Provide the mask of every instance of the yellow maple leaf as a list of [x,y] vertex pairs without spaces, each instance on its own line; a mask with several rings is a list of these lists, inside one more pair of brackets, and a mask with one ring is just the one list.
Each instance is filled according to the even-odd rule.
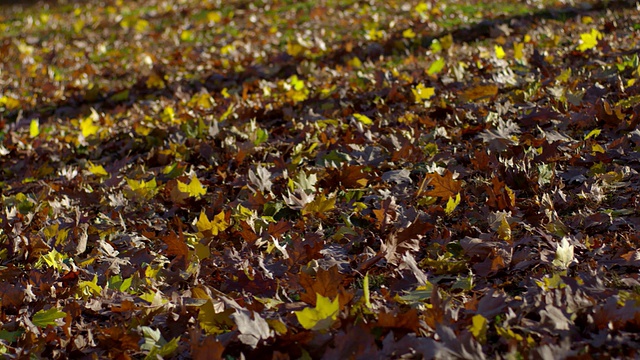
[[321,214],[325,212],[329,211],[335,208],[336,197],[328,198],[324,195],[319,195],[314,200],[309,203],[307,203],[301,211],[302,215],[315,214]]
[[455,199],[453,196],[449,198],[446,205],[445,212],[447,215],[451,215],[456,208],[459,204],[461,200],[461,197],[459,192],[455,197]]
[[404,30],[402,34],[404,38],[408,38],[409,39],[414,38],[416,37],[416,33],[410,28],[405,30]]
[[96,165],[89,161],[88,164],[88,170],[93,174],[97,176],[109,176],[109,174],[104,168],[102,165]]
[[178,180],[177,182],[179,191],[187,194],[191,197],[195,197],[197,199],[206,194],[206,189],[199,180],[197,176],[193,175],[189,184],[185,184]]
[[598,40],[602,40],[603,36],[597,29],[591,29],[591,33],[584,33],[580,34],[580,45],[578,46],[578,50],[583,52],[589,49],[596,47]]
[[435,95],[435,89],[432,87],[426,87],[421,83],[420,83],[413,89],[411,89],[415,99],[416,104],[417,103],[421,103],[424,101],[429,99]]
[[155,178],[148,181],[140,180],[140,181],[132,179],[126,179],[127,183],[133,192],[146,199],[149,199],[155,195],[157,191],[157,183]]
[[94,121],[100,117],[95,110],[91,109],[93,113],[80,121],[80,129],[83,137],[88,139],[88,137],[96,134],[100,128],[99,126],[94,124]]
[[330,299],[319,294],[316,294],[316,308],[309,307],[299,311],[295,311],[296,316],[301,325],[306,329],[318,331],[326,330],[330,328],[336,320],[339,313],[339,299],[338,295],[332,302]]
[[469,329],[472,334],[481,344],[485,342],[487,334],[488,326],[488,322],[486,318],[479,314],[477,314],[472,317],[472,324]]
[[498,59],[502,59],[504,58],[506,54],[502,46],[498,45],[495,45],[494,48],[496,56]]
[[202,235],[209,230],[213,236],[217,235],[221,232],[227,229],[230,225],[226,220],[224,211],[222,211],[216,215],[214,217],[212,221],[209,220],[204,211],[202,211],[196,224],[196,226],[200,235]]

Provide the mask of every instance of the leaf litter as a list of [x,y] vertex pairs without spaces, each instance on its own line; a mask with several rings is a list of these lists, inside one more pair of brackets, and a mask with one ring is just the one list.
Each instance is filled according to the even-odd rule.
[[358,358],[368,356],[390,358],[585,357],[637,358],[640,307],[638,186],[640,102],[639,15],[632,2],[589,2],[575,9],[561,1],[530,4],[507,2],[347,2],[173,2],[146,0],[134,6],[118,0],[37,6],[3,6],[0,16],[0,202],[0,354],[6,357],[221,358]]

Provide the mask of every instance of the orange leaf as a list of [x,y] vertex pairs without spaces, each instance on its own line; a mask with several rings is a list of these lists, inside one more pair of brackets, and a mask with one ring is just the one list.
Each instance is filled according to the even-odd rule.
[[459,193],[462,189],[460,181],[453,179],[453,174],[447,170],[443,177],[437,173],[429,174],[426,177],[428,181],[428,185],[435,187],[431,190],[424,191],[424,195],[428,196],[437,197],[447,200],[451,197]]

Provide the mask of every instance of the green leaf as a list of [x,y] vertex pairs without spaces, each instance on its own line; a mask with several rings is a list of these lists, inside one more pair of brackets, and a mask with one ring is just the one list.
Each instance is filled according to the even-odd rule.
[[339,313],[339,303],[337,295],[333,302],[330,299],[319,294],[316,294],[317,299],[315,308],[309,307],[299,311],[295,311],[296,316],[301,325],[306,329],[314,330],[317,331],[326,330],[330,328],[336,320]]
[[431,76],[437,74],[442,71],[445,65],[445,61],[444,58],[439,58],[439,59],[432,63],[427,71],[427,74]]
[[44,328],[50,325],[56,326],[57,324],[56,320],[66,317],[67,314],[55,308],[52,308],[48,310],[41,310],[35,313],[32,318],[32,323],[39,327]]

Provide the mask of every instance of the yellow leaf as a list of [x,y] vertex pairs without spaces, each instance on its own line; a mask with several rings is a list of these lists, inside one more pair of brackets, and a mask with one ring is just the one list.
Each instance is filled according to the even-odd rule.
[[78,290],[79,294],[78,295],[84,298],[92,296],[97,296],[101,294],[102,288],[97,284],[98,276],[94,275],[93,281],[80,281],[78,284]]
[[405,38],[411,39],[416,37],[416,33],[410,28],[403,31],[402,36]]
[[288,42],[286,48],[286,52],[291,56],[295,57],[304,52],[305,48],[301,45],[297,43],[294,43]]
[[357,113],[352,115],[354,116],[354,118],[365,125],[369,125],[373,124],[373,122],[370,118],[365,115]]
[[80,128],[82,135],[84,138],[88,138],[90,136],[97,134],[97,133],[100,128],[100,127],[94,124],[94,120],[92,115],[91,117],[91,115],[80,121]]
[[230,224],[226,220],[224,211],[222,211],[214,217],[213,221],[211,221],[207,218],[206,214],[202,211],[196,224],[196,226],[200,234],[204,236],[204,232],[210,231],[213,236],[217,235],[228,228]]
[[11,111],[12,110],[18,109],[20,106],[20,102],[19,100],[12,97],[2,96],[0,99],[0,106],[2,106],[6,107],[6,109]]
[[439,58],[439,59],[435,61],[432,63],[427,71],[427,74],[431,76],[441,72],[445,65],[445,61],[444,58]]
[[459,192],[455,197],[450,197],[447,202],[445,210],[446,215],[451,215],[455,209],[459,204],[461,200],[461,197]]
[[600,135],[601,131],[600,129],[595,129],[593,130],[585,136],[584,140],[586,140],[592,137],[594,137],[594,138]]
[[32,119],[30,123],[30,137],[35,138],[33,137],[37,137],[40,133],[39,126],[39,120],[37,119]]
[[215,102],[213,98],[208,93],[204,92],[205,93],[199,93],[194,95],[191,99],[188,104],[188,106],[193,107],[198,107],[204,110],[208,110],[212,108],[215,104]]
[[157,183],[155,178],[154,178],[146,182],[143,180],[138,181],[133,179],[126,179],[127,183],[133,192],[146,199],[149,199],[155,195],[157,191]]
[[451,33],[440,38],[439,37],[439,41],[443,49],[447,50],[448,49],[453,45],[453,37]]
[[162,89],[165,87],[165,83],[163,79],[157,74],[156,73],[152,73],[148,78],[146,81],[146,84],[147,88],[151,89],[155,88],[156,89]]
[[175,118],[175,112],[173,108],[169,106],[165,107],[161,116],[162,121],[170,123],[173,123]]
[[336,197],[331,198],[327,198],[323,195],[318,196],[312,201],[304,206],[302,210],[302,215],[315,214],[322,214],[335,208]]
[[499,59],[503,59],[505,56],[505,52],[501,45],[496,45],[494,46],[496,57]]
[[358,57],[354,57],[348,61],[347,64],[353,68],[357,68],[355,69],[362,67],[362,63],[360,59]]
[[136,32],[141,33],[145,31],[149,26],[149,22],[148,21],[143,19],[140,19],[136,21],[135,28]]
[[488,327],[488,322],[486,318],[479,314],[477,314],[472,317],[472,324],[469,330],[479,343],[483,344],[486,340],[487,331]]
[[524,43],[520,43],[516,42],[515,44],[514,42],[514,56],[516,60],[522,60],[524,56],[523,52],[524,48]]
[[330,299],[319,294],[316,294],[316,308],[309,307],[299,311],[295,311],[296,316],[301,325],[306,329],[318,331],[326,330],[330,328],[336,320],[339,313],[339,306],[338,295],[332,302]]
[[88,162],[88,170],[93,174],[97,176],[109,176],[109,174],[104,168],[102,165],[96,165],[91,162]]
[[580,34],[580,45],[578,46],[578,50],[583,52],[589,49],[591,49],[597,46],[598,40],[602,40],[603,36],[597,29],[591,29],[591,33],[584,33]]
[[413,89],[412,90],[415,100],[416,103],[420,103],[424,101],[429,99],[435,95],[435,89],[432,87],[426,87],[421,83],[420,83]]
[[193,175],[189,184],[188,185],[178,180],[178,188],[180,192],[188,194],[188,196],[194,197],[197,199],[206,194],[206,188],[202,185],[197,176]]
[[511,241],[512,233],[510,225],[507,220],[503,216],[497,230],[498,236],[503,240],[509,242]]
[[85,26],[85,22],[81,19],[80,19],[73,23],[73,28],[75,32],[76,33],[80,33],[84,27]]
[[190,42],[194,40],[194,35],[192,31],[188,30],[183,30],[180,35],[180,39],[185,42]]
[[217,11],[211,11],[207,13],[207,19],[209,22],[213,22],[215,23],[220,22],[220,21],[222,18],[221,13]]
[[365,304],[367,308],[371,309],[372,305],[370,301],[369,279],[368,273],[367,273],[364,278],[363,283],[363,288]]

